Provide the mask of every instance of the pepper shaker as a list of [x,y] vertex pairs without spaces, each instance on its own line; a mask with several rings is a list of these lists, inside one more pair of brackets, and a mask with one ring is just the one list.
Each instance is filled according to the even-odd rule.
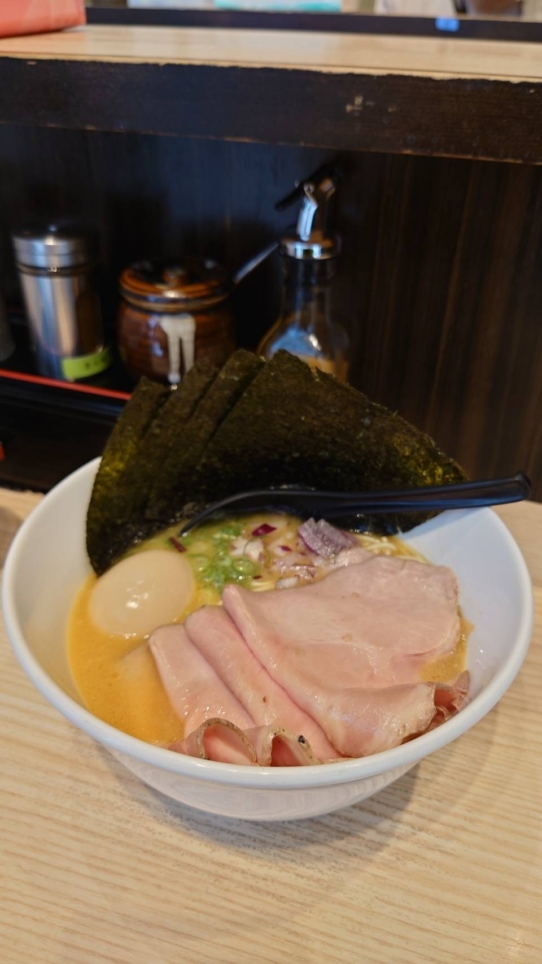
[[92,239],[73,227],[53,224],[44,228],[26,227],[13,234],[14,248],[38,370],[42,375],[66,381],[76,381],[98,374],[108,368],[112,360],[112,353],[105,343],[100,303],[93,284],[93,276],[96,260]]

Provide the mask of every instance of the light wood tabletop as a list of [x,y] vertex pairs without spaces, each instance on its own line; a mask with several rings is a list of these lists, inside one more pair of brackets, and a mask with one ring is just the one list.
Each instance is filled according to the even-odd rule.
[[0,38],[0,57],[14,57],[28,60],[90,60],[111,62],[177,64],[183,63],[300,69],[311,69],[321,72],[335,72],[387,74],[408,74],[448,78],[465,77],[539,82],[542,77],[542,61],[539,44],[468,39],[331,33],[317,32],[180,27],[106,26],[89,25],[64,32]]
[[[19,669],[0,628],[1,819],[0,824],[0,959],[3,964],[340,964],[541,964],[542,952],[542,506],[527,504],[499,510],[525,554],[534,581],[537,618],[531,651],[518,678],[498,706],[469,733],[431,757],[379,795],[339,813],[298,823],[256,825],[209,817],[172,802],[148,788],[48,706]],[[0,490],[0,559],[17,527],[40,496]]]

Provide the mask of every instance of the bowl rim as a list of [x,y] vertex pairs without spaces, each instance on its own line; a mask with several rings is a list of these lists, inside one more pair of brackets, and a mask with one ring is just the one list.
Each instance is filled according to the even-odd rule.
[[179,776],[240,788],[294,790],[332,786],[369,778],[397,768],[407,769],[424,757],[446,745],[468,730],[493,708],[514,680],[526,656],[533,629],[533,593],[529,571],[518,545],[501,519],[487,507],[470,511],[487,515],[506,544],[518,572],[522,599],[520,627],[505,662],[494,678],[461,712],[430,732],[400,746],[365,757],[338,762],[304,767],[253,767],[215,762],[177,754],[129,735],[101,720],[63,691],[43,669],[27,644],[15,602],[15,589],[19,573],[20,557],[38,519],[63,498],[65,490],[77,484],[78,480],[95,472],[100,461],[99,457],[82,466],[51,489],[25,519],[12,542],[5,560],[2,591],[2,604],[7,636],[13,651],[22,668],[38,690],[61,714],[85,733],[114,752],[126,755],[144,765],[155,767]]

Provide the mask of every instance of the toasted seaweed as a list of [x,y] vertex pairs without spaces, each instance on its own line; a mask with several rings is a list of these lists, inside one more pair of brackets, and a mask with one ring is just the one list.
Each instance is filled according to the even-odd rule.
[[[205,504],[248,489],[292,484],[336,491],[367,491],[388,488],[454,483],[467,478],[460,466],[436,447],[432,439],[383,406],[368,400],[363,394],[328,375],[310,368],[288,352],[279,352],[268,364],[247,352],[237,351],[217,374],[200,365],[191,371],[178,391],[171,395],[152,383],[142,382],[120,419],[107,446],[92,496],[87,525],[87,544],[92,566],[100,574],[136,541],[149,536],[170,523],[190,516],[190,503],[202,508]],[[430,517],[428,513],[407,513],[391,516],[367,516],[343,521],[353,528],[392,532],[409,529]]]
[[[253,488],[293,484],[338,491],[366,491],[387,488],[451,483],[464,480],[466,476],[457,464],[438,450],[430,438],[384,407],[370,401],[361,393],[329,376],[310,368],[294,356],[280,351],[251,383],[217,431],[207,448],[198,473],[198,497],[206,502]],[[384,526],[387,531],[407,530],[429,516],[410,513],[384,520],[356,520],[363,529],[372,521],[380,529]]]
[[107,534],[123,511],[123,503],[129,494],[122,482],[131,462],[138,465],[146,432],[162,406],[168,398],[168,389],[147,379],[142,379],[118,420],[106,445],[94,483],[87,515],[87,549],[91,563],[96,572],[104,572],[110,563]]
[[145,514],[146,520],[153,520],[163,526],[181,519],[184,506],[194,495],[198,487],[195,477],[199,463],[208,444],[224,419],[264,365],[263,361],[247,351],[239,350],[228,359],[187,423],[182,437],[170,447],[168,456],[156,476],[149,497]]
[[198,361],[187,374],[177,390],[166,392],[166,401],[157,411],[155,416],[142,435],[141,444],[137,451],[137,457],[130,459],[119,482],[120,496],[115,499],[115,517],[109,515],[107,527],[103,532],[100,541],[99,559],[94,549],[91,560],[97,572],[103,572],[131,546],[152,533],[154,527],[145,522],[144,511],[152,485],[172,447],[180,444],[182,428],[216,377],[218,370],[204,361]]
[[131,463],[122,482],[129,490],[124,505],[125,513],[117,518],[120,523],[131,520],[146,507],[153,484],[172,451],[182,443],[182,432],[193,413],[212,385],[218,373],[218,369],[204,361],[196,362],[184,378],[179,388],[171,392],[169,397],[149,427],[145,437],[144,458]]

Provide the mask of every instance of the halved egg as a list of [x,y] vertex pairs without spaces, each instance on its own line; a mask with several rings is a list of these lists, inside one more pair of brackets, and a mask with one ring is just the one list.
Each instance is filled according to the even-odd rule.
[[190,565],[181,554],[167,550],[156,549],[134,554],[119,562],[97,580],[90,597],[89,609],[90,617],[97,627],[106,633],[127,636],[145,636],[161,625],[169,623],[180,617],[190,601],[195,588],[194,576]]

